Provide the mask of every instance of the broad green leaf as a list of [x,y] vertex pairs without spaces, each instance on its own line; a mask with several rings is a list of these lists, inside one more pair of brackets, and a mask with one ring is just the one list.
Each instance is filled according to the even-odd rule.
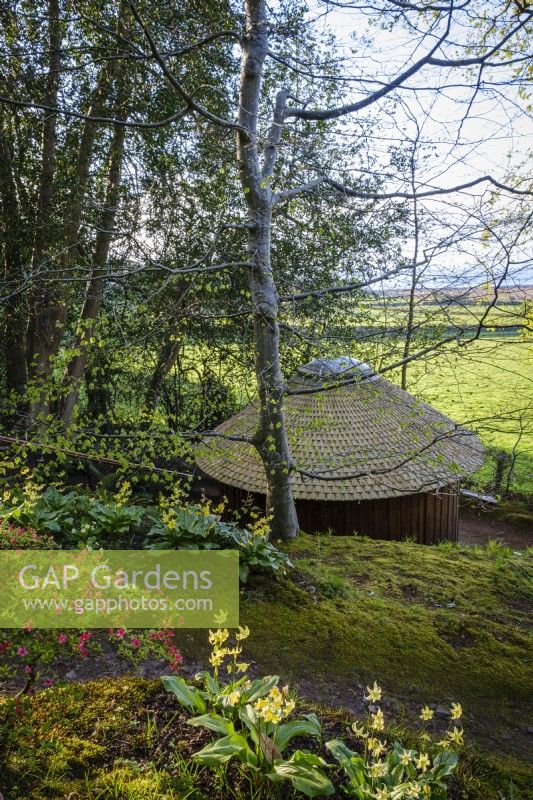
[[183,678],[174,676],[163,676],[162,681],[166,690],[174,693],[178,699],[180,703],[192,712],[196,711],[202,713],[206,712],[206,703],[200,691],[196,688],[187,684]]
[[213,695],[218,694],[220,690],[220,686],[209,671],[202,671],[195,674],[195,679],[204,681],[205,688]]
[[222,734],[229,735],[234,733],[235,731],[233,723],[229,720],[220,715],[213,713],[209,713],[189,719],[186,723],[192,726],[204,727]]
[[448,750],[442,750],[435,758],[433,762],[433,770],[435,777],[439,779],[448,776],[454,772],[458,764],[458,755],[454,751]]
[[211,742],[194,755],[193,758],[203,764],[210,766],[215,766],[226,763],[230,760],[235,757],[242,761],[246,761],[249,748],[246,740],[242,735],[234,733]]
[[300,718],[280,725],[276,733],[275,742],[279,750],[283,751],[292,739],[296,736],[308,735],[317,737],[321,737],[321,726],[319,721],[315,714],[307,714]]
[[324,745],[329,750],[339,763],[354,786],[361,786],[364,782],[364,761],[362,757],[352,751],[340,740],[331,740]]
[[332,783],[326,775],[316,766],[312,763],[308,764],[303,760],[295,761],[293,760],[284,761],[275,764],[273,769],[276,775],[291,782],[294,788],[309,797],[316,797],[329,796],[335,793],[335,789]]
[[272,688],[278,684],[279,680],[279,676],[273,675],[275,676],[268,676],[252,681],[251,687],[243,694],[243,701],[250,703],[267,694]]
[[251,737],[255,745],[259,745],[259,738],[258,731],[259,729],[257,715],[252,705],[248,704],[249,705],[243,705],[239,707],[239,717],[244,724],[248,729]]

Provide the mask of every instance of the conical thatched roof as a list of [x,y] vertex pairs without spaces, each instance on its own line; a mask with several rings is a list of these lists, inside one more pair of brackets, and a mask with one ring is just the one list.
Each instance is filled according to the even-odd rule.
[[[290,379],[285,411],[292,454],[298,468],[316,475],[310,478],[293,471],[291,478],[294,496],[299,499],[338,501],[384,498],[433,490],[449,485],[480,467],[484,459],[483,448],[476,436],[431,407],[388,381],[374,374],[369,366],[353,359],[342,358],[331,361],[317,360],[303,367]],[[266,485],[263,467],[255,448],[245,443],[225,440],[219,437],[206,439],[199,449],[197,463],[204,473],[222,483],[250,492],[265,493]],[[227,435],[252,436],[257,426],[258,406],[253,402],[215,430]]]

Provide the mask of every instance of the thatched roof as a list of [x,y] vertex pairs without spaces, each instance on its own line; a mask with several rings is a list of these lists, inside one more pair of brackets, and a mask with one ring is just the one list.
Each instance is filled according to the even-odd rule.
[[[447,486],[480,467],[484,459],[484,450],[476,436],[433,408],[385,379],[374,374],[369,366],[353,359],[343,358],[331,361],[317,360],[301,368],[290,380],[285,410],[292,455],[298,468],[316,475],[309,478],[295,471],[291,475],[294,497],[302,499],[340,501],[383,498],[433,490]],[[251,492],[265,493],[266,486],[263,466],[254,447],[245,443],[217,438],[206,439],[198,451],[197,462],[202,471],[219,482]],[[215,431],[228,435],[252,436],[257,426],[258,404],[252,403],[218,427]]]

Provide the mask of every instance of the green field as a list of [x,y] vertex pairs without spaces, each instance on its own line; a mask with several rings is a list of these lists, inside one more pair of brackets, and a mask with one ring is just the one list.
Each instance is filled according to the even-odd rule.
[[[415,363],[408,374],[408,389],[453,418],[478,431],[485,445],[516,454],[515,474],[510,489],[527,494],[533,493],[533,342],[505,337],[480,339],[463,349],[455,347],[441,353],[431,361]],[[483,481],[490,479],[494,464],[490,462],[479,472]]]

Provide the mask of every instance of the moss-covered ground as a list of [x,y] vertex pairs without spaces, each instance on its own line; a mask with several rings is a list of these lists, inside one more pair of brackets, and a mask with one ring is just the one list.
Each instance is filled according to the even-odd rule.
[[[375,679],[384,687],[386,717],[395,731],[407,740],[421,703],[437,703],[437,726],[450,700],[460,701],[465,709],[464,727],[468,743],[452,800],[520,800],[532,797],[533,773],[527,764],[532,735],[528,733],[533,659],[527,620],[533,591],[533,566],[530,552],[514,552],[494,543],[482,548],[451,546],[423,547],[405,542],[376,542],[357,537],[301,537],[287,547],[295,568],[282,582],[254,579],[243,596],[241,622],[253,631],[245,647],[255,673],[277,673],[296,687],[303,704],[315,704],[323,715],[351,718],[360,714],[365,684]],[[8,700],[0,701],[0,790],[6,800],[57,798],[63,800],[181,798],[228,797],[224,782],[191,767],[189,757],[206,734],[187,727],[173,697],[162,693],[160,683],[131,678],[50,689],[23,700],[18,712]],[[179,642],[191,671],[206,661],[206,636],[200,632],[181,632]]]

